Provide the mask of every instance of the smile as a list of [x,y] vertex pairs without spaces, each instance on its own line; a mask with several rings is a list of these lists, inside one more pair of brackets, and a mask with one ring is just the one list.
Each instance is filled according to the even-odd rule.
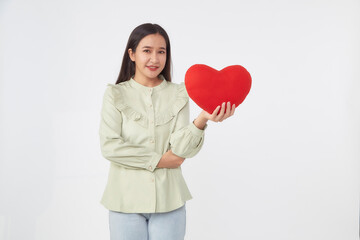
[[152,71],[154,71],[158,69],[160,67],[151,67],[147,66],[147,68],[148,68]]

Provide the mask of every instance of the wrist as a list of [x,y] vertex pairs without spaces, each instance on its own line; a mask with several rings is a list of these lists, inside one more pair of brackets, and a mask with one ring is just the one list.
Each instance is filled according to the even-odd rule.
[[193,120],[194,125],[198,128],[202,130],[204,130],[205,127],[208,120],[209,119],[207,119],[200,114],[197,118]]

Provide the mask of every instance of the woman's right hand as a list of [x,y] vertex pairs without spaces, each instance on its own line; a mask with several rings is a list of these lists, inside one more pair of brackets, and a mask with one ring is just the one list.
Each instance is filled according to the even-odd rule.
[[157,168],[177,168],[184,162],[185,158],[180,157],[171,152],[173,151],[171,150],[170,150],[165,153],[164,153],[162,157],[158,163]]

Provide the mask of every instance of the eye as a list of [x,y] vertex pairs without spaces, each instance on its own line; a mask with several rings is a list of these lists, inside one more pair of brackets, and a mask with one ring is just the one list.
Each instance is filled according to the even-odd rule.
[[166,52],[164,51],[160,51],[161,54],[164,54]]
[[147,53],[151,51],[146,49],[142,52],[147,52]]

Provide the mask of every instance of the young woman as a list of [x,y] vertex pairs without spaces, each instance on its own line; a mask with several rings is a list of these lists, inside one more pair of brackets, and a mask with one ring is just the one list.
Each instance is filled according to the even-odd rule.
[[167,34],[163,28],[156,24],[146,23],[135,28],[130,35],[123,58],[119,76],[115,84],[109,84],[103,97],[99,134],[102,154],[110,163],[108,181],[101,202],[109,211],[109,220],[110,236],[112,240],[183,240],[185,235],[186,217],[185,203],[192,198],[181,172],[181,165],[186,158],[190,158],[198,153],[204,143],[204,131],[207,126],[207,121],[220,122],[234,114],[235,106],[230,107],[230,102],[222,104],[221,110],[219,105],[212,114],[202,111],[193,122],[189,122],[189,98],[184,83],[177,84],[171,82],[171,55],[170,42]]

